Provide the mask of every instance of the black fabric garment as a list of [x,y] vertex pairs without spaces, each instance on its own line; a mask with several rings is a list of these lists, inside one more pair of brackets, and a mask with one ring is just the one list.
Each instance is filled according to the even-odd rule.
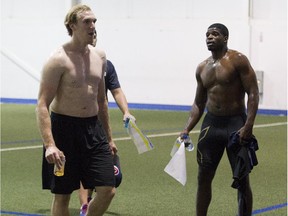
[[256,152],[259,149],[257,139],[253,135],[249,141],[248,139],[244,145],[240,145],[240,141],[238,132],[233,132],[230,136],[228,147],[229,148],[237,155],[236,165],[234,166],[233,173],[233,178],[234,180],[231,186],[232,187],[238,190],[241,186],[241,180],[249,174],[255,165],[256,166],[258,163]]
[[107,95],[108,90],[112,91],[113,90],[121,87],[116,70],[113,64],[110,60],[107,59],[107,66],[105,72],[105,85],[106,97]]

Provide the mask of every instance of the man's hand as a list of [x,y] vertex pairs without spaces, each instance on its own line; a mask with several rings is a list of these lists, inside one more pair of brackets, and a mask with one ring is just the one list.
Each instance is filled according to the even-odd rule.
[[188,137],[186,136],[189,136],[189,131],[188,133],[187,129],[185,129],[180,133],[179,137],[180,136],[182,140]]
[[114,141],[113,141],[109,142],[109,143],[112,155],[114,156],[118,151],[116,144],[115,145]]
[[123,122],[126,122],[126,119],[129,119],[134,121],[135,122],[136,122],[136,118],[132,115],[129,113],[127,113],[123,115]]
[[252,135],[252,127],[246,128],[248,127],[243,126],[243,127],[239,129],[238,134],[239,132],[239,140],[240,144],[244,145],[248,143],[247,142],[251,139]]
[[65,156],[62,151],[60,151],[57,147],[53,145],[54,146],[50,146],[46,149],[45,153],[45,157],[46,159],[49,164],[56,164],[56,166],[60,168],[63,164],[62,163],[64,157],[65,159]]

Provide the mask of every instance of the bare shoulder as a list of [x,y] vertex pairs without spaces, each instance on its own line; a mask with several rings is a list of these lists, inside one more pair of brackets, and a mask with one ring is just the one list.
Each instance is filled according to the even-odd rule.
[[196,71],[196,74],[200,74],[202,72],[206,65],[207,65],[212,61],[211,58],[211,57],[208,58],[198,64]]
[[65,51],[63,47],[60,47],[53,51],[46,62],[43,67],[42,73],[42,77],[46,79],[49,79],[46,77],[51,77],[52,80],[53,75],[55,78],[61,76],[68,67],[67,65],[68,65],[69,60]]
[[248,62],[248,58],[242,53],[236,50],[230,50],[230,48],[227,52],[229,60],[234,62],[236,64],[241,64],[246,63]]
[[254,70],[251,65],[250,62],[246,56],[242,53],[238,51],[234,50],[229,50],[229,60],[233,65],[237,72],[238,71],[241,75],[253,74]]
[[89,46],[90,51],[94,54],[98,56],[102,59],[105,59],[106,61],[106,54],[104,50],[96,48],[92,46]]
[[52,52],[47,61],[46,64],[47,65],[51,67],[63,67],[66,63],[68,58],[66,53],[64,49],[64,47],[60,47],[58,48]]
[[106,57],[106,52],[105,54],[104,50],[98,49],[96,47],[96,52],[97,52],[99,56],[107,58]]

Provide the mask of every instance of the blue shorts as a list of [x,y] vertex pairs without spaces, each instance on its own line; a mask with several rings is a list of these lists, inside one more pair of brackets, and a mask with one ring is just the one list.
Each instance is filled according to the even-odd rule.
[[54,165],[47,162],[45,158],[45,147],[43,150],[42,177],[42,183],[43,189],[50,189],[52,193],[59,194],[70,194],[75,190],[80,189],[80,180],[82,183],[84,188],[95,188],[95,186],[115,186],[113,158],[111,152],[104,130],[97,116],[85,118],[74,117],[58,114],[52,112],[51,115],[52,131],[55,142],[59,150],[63,151],[66,158],[64,176],[58,177],[53,174]]
[[225,147],[232,170],[236,162],[236,154],[229,150],[227,147],[229,141],[229,137],[231,133],[237,131],[245,124],[246,118],[246,114],[244,113],[240,115],[232,116],[216,116],[208,112],[204,118],[201,128],[201,130],[198,141],[197,150],[197,160],[199,167],[212,170],[216,170],[223,155]]

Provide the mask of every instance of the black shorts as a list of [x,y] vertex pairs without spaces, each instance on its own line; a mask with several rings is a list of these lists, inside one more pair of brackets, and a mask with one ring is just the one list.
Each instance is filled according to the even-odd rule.
[[232,170],[235,164],[236,155],[231,151],[227,148],[229,137],[232,132],[237,131],[243,126],[246,120],[246,114],[244,113],[240,115],[234,116],[215,116],[208,112],[205,117],[202,124],[197,147],[197,159],[198,165],[202,168],[213,170],[216,170],[223,155],[225,147],[230,163]]
[[43,189],[50,189],[52,193],[59,194],[70,194],[75,190],[80,189],[80,180],[82,183],[84,188],[95,188],[95,186],[115,186],[114,171],[113,159],[109,145],[102,125],[95,115],[95,117],[82,118],[67,116],[51,112],[52,131],[55,142],[59,150],[63,151],[66,158],[64,176],[58,177],[53,174],[54,165],[47,162],[45,158],[45,147],[43,150],[42,177],[42,183]]

